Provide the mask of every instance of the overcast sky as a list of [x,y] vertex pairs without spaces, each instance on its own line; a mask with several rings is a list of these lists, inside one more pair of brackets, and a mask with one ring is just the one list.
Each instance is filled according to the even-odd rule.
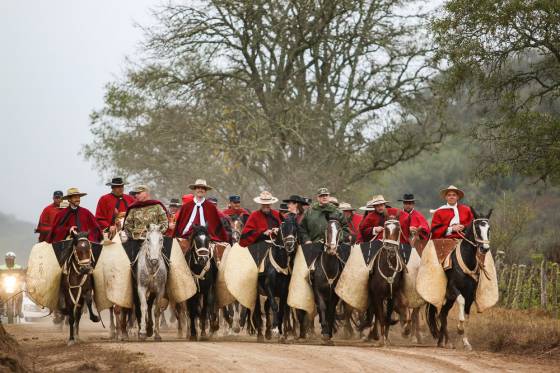
[[1,0],[0,5],[0,178],[0,212],[12,214],[22,220],[36,222],[41,211],[51,200],[53,190],[75,186],[90,194],[82,199],[83,206],[94,210],[99,195],[107,192],[106,180],[101,180],[91,164],[85,161],[79,153],[82,145],[91,141],[88,116],[93,109],[102,107],[104,85],[123,71],[126,56],[135,55],[143,32],[135,26],[135,22],[145,25],[152,21],[149,10],[159,4],[162,0],[23,0],[19,1]]

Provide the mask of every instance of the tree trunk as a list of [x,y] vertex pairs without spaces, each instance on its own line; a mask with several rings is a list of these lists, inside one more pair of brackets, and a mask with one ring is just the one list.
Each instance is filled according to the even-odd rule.
[[558,263],[553,263],[552,268],[551,274],[552,288],[552,308],[553,316],[554,318],[558,318],[559,314],[558,297]]
[[541,263],[540,286],[541,293],[540,295],[541,309],[546,310],[547,310],[548,301],[547,296],[547,261],[545,257]]

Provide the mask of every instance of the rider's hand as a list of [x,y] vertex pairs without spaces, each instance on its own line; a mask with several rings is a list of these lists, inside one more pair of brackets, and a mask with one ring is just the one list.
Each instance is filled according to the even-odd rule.
[[374,234],[382,232],[384,228],[380,226],[375,227],[373,228],[373,232]]
[[279,228],[273,228],[272,231],[273,234],[277,234],[279,230]]
[[115,236],[117,232],[117,228],[116,225],[113,225],[109,227],[108,237],[110,241],[111,240],[115,237]]
[[410,227],[410,231],[412,234],[416,234],[416,233],[418,229],[417,227],[412,226]]
[[69,232],[75,234],[79,233],[77,231],[77,226],[71,226],[69,231],[71,231]]
[[451,227],[453,232],[459,232],[463,230],[464,228],[464,226],[460,224],[456,224]]
[[176,223],[174,222],[170,222],[169,225],[169,229],[174,230],[176,225]]

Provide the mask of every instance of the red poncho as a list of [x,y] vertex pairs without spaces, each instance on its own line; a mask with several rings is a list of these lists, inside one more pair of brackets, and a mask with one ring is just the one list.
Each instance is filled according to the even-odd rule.
[[[454,216],[454,210],[451,208],[444,205],[436,210],[433,216],[431,225],[432,239],[445,238],[462,238],[458,234],[454,232],[450,235],[446,235],[447,230],[449,227],[450,223]],[[457,206],[459,214],[459,220],[461,225],[468,226],[474,218],[471,208],[467,205],[459,204]]]
[[268,229],[280,227],[281,221],[280,215],[278,211],[272,209],[269,215],[264,214],[260,209],[250,214],[249,218],[243,229],[239,243],[241,246],[246,247],[262,239],[261,235]]
[[115,196],[112,192],[101,197],[98,202],[95,216],[100,227],[103,230],[110,226],[115,224],[115,219],[119,212],[126,212],[129,206],[135,202],[135,199],[129,195],[124,194],[120,197]]
[[87,209],[80,207],[73,209],[70,207],[59,211],[55,218],[51,232],[47,237],[46,241],[50,243],[61,241],[65,239],[69,234],[71,226],[76,226],[78,232],[88,231],[89,233],[88,240],[98,243],[103,241],[103,234],[93,214]]
[[53,223],[56,217],[60,210],[54,203],[52,203],[43,209],[39,219],[38,225],[35,232],[39,234],[39,242],[45,241],[50,232],[52,228]]
[[[401,230],[400,243],[408,243],[409,227],[407,222],[408,214],[404,214],[399,208],[386,208],[386,214],[380,214],[375,211],[371,211],[362,221],[359,228],[361,236],[363,242],[367,242],[372,240],[374,236],[373,233],[373,228],[379,226],[383,227],[385,222],[389,216],[394,216],[398,218],[401,226]],[[383,240],[383,230],[374,238],[377,240]]]
[[404,214],[408,214],[407,220],[407,231],[410,232],[410,227],[415,227],[422,232],[418,235],[422,239],[427,239],[429,235],[430,231],[429,225],[423,214],[414,208],[410,213],[403,212]]
[[[205,223],[212,241],[227,241],[228,237],[221,221],[217,206],[207,200],[205,200],[200,208],[203,210],[204,218]],[[194,201],[189,199],[181,208],[178,215],[174,234],[174,237],[178,237],[187,238],[192,231],[192,225],[201,225],[200,213],[197,213],[189,229],[185,233],[185,229],[190,219],[192,212],[196,205]],[[186,201],[184,197],[182,201]]]
[[356,242],[358,243],[362,242],[362,238],[361,233],[359,228],[361,223],[364,218],[363,216],[355,213],[351,214],[351,219],[348,219],[348,227],[350,232],[352,236],[356,238]]

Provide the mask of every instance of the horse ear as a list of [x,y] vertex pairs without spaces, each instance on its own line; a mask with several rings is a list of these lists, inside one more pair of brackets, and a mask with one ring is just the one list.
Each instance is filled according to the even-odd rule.
[[490,209],[486,217],[488,219],[490,219],[491,215],[492,215],[493,209]]
[[475,219],[478,219],[479,218],[479,214],[478,213],[475,209],[475,208],[471,206],[471,210]]

